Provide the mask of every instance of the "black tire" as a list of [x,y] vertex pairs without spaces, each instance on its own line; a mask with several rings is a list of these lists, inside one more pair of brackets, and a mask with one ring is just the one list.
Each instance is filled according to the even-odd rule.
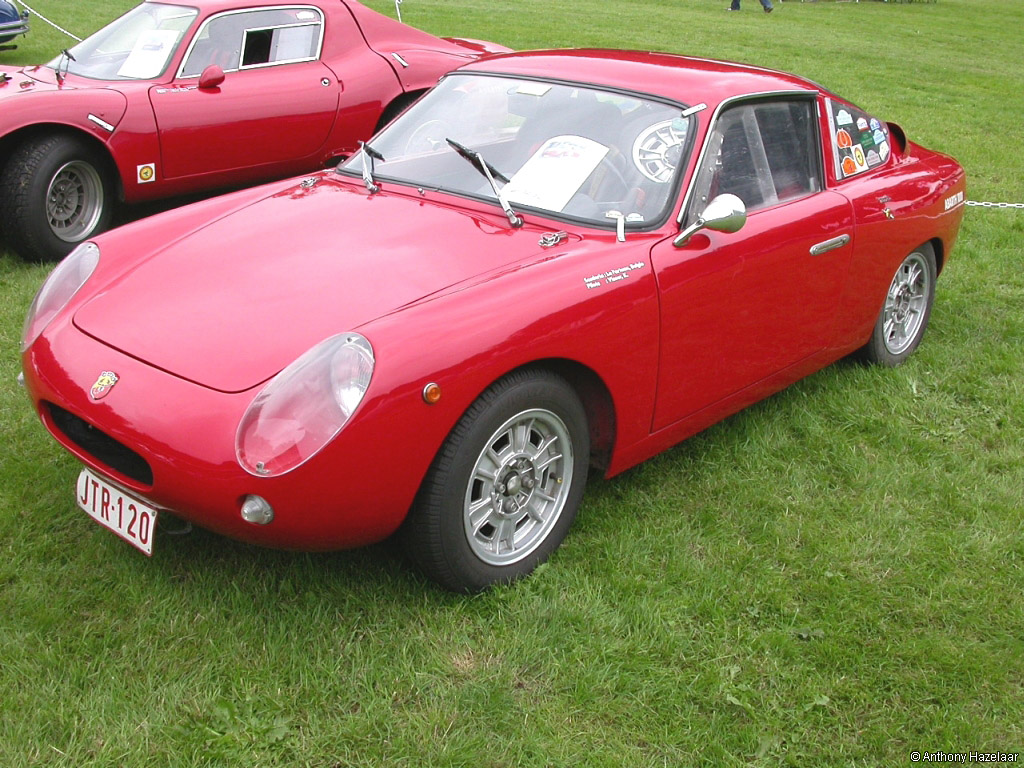
[[508,583],[529,574],[559,546],[574,520],[584,490],[589,463],[589,435],[585,411],[568,381],[548,371],[520,371],[501,379],[480,396],[457,423],[435,459],[415,503],[398,535],[406,554],[434,581],[455,592],[477,592],[499,583]]
[[891,367],[901,365],[919,345],[928,324],[934,300],[937,271],[935,252],[929,243],[916,249],[903,260],[893,277],[869,342],[860,350],[860,357],[868,363]]
[[107,158],[98,150],[80,138],[66,134],[53,134],[29,139],[14,150],[0,176],[0,217],[8,245],[25,260],[59,261],[76,246],[109,226],[114,205],[113,186]]

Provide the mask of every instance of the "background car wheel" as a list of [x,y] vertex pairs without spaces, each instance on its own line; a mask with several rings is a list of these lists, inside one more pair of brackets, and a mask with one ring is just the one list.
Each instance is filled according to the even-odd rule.
[[444,443],[401,530],[400,539],[406,552],[428,576],[452,591],[474,592],[527,575],[561,543],[572,523],[584,491],[589,461],[589,435],[585,411],[570,385],[558,375],[542,371],[524,371],[509,375],[492,386],[467,410]]
[[63,133],[28,140],[13,152],[0,178],[0,211],[7,240],[11,248],[24,258],[51,261],[60,260],[79,243],[109,226],[113,205],[113,193],[105,156],[80,139]]
[[870,340],[861,351],[862,357],[868,362],[891,367],[901,364],[918,346],[926,328],[934,299],[937,270],[935,255],[931,245],[923,245],[906,257],[894,275]]

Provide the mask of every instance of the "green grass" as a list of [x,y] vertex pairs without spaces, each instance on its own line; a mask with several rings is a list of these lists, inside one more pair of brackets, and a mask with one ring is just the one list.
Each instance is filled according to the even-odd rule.
[[[910,751],[1021,750],[1024,745],[1024,383],[1024,210],[969,208],[956,251],[942,277],[926,342],[907,365],[892,371],[839,363],[616,479],[591,483],[574,530],[551,562],[520,584],[468,599],[442,593],[417,576],[386,545],[327,556],[261,551],[204,533],[160,539],[150,561],[87,519],[71,501],[76,464],[45,435],[16,380],[21,319],[47,269],[0,257],[0,766],[474,766],[885,766],[909,764]],[[935,4],[786,2],[766,17],[753,0],[738,15],[723,12],[728,0],[551,1],[407,0],[404,19],[431,32],[492,39],[517,48],[574,45],[636,47],[732,58],[796,71],[903,125],[912,138],[963,161],[973,200],[1024,202],[1023,4],[1017,0],[940,0]],[[132,3],[36,1],[34,7],[82,35]],[[3,63],[44,61],[67,43],[37,20],[18,51],[0,54]]]

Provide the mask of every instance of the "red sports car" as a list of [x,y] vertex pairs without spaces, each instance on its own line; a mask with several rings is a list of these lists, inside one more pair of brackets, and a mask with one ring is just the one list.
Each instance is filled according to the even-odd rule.
[[965,174],[957,161],[909,142],[902,131],[803,78],[752,67],[662,54],[580,50],[499,55],[456,70],[336,170],[240,192],[140,221],[79,246],[48,278],[28,313],[22,347],[25,386],[46,429],[86,465],[77,483],[78,503],[86,512],[149,554],[164,509],[213,531],[268,546],[302,549],[346,548],[398,535],[426,573],[452,590],[476,590],[526,574],[558,547],[575,516],[590,466],[612,476],[849,353],[889,366],[901,363],[922,341],[938,276],[949,258],[964,210]]
[[478,41],[436,38],[381,15],[352,0],[317,0],[290,5],[274,0],[187,0],[143,3],[44,66],[0,68],[0,224],[9,246],[24,257],[54,261],[108,226],[115,206],[283,177],[319,169],[349,153],[450,70],[487,52],[509,49]]

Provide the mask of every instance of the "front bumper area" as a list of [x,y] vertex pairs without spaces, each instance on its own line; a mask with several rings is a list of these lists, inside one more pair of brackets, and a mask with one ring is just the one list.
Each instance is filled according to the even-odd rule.
[[[234,440],[237,423],[260,387],[241,393],[221,393],[169,374],[111,348],[80,332],[65,316],[54,323],[23,356],[25,386],[40,419],[54,438],[83,463],[159,509],[164,509],[199,526],[233,538],[268,547],[304,550],[331,550],[364,545],[388,537],[402,521],[414,497],[419,477],[395,478],[393,447],[379,437],[373,419],[354,419],[331,445],[295,471],[276,477],[260,478],[246,473],[235,460]],[[248,495],[258,495],[273,505],[274,519],[269,525],[252,524],[243,519],[240,511]],[[117,372],[117,383],[99,400],[89,394],[103,371]],[[111,456],[110,450],[136,455],[146,469],[142,473]],[[345,450],[346,443],[359,450]]]

